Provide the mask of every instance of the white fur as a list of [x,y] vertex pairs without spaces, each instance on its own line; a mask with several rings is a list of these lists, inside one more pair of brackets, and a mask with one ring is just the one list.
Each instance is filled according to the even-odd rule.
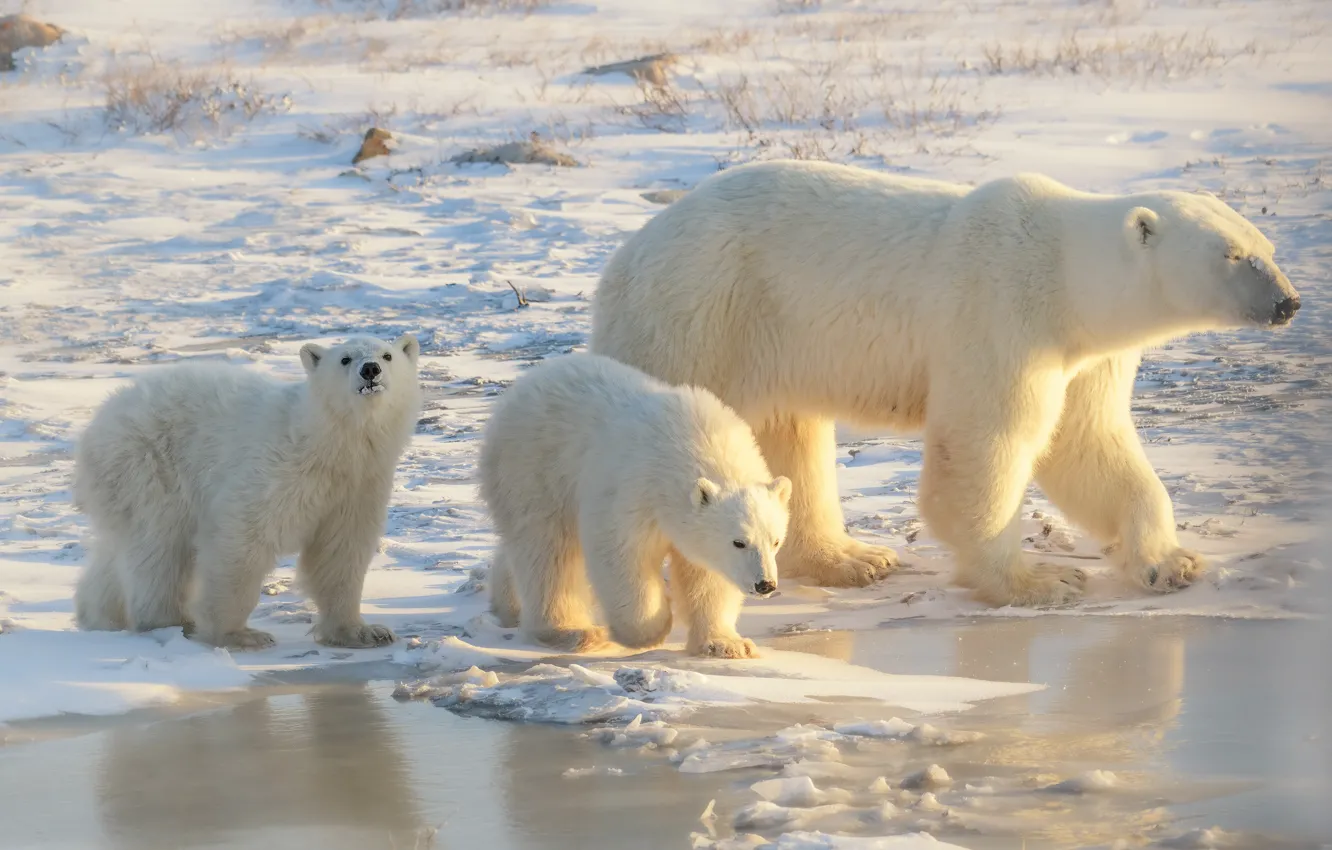
[[504,393],[486,426],[480,464],[482,492],[501,538],[491,571],[492,610],[506,627],[520,625],[534,640],[568,650],[588,649],[605,642],[605,630],[594,625],[593,590],[615,642],[638,649],[658,645],[671,630],[672,616],[662,577],[663,559],[670,557],[672,591],[689,625],[688,649],[695,654],[754,657],[754,645],[737,634],[735,625],[745,592],[755,593],[759,582],[777,583],[775,554],[786,531],[790,481],[772,478],[748,426],[708,391],[667,385],[613,360],[576,353],[533,368]]
[[790,542],[779,561],[784,575],[805,575],[825,585],[866,584],[892,566],[892,552],[851,540],[844,531],[834,475],[834,419],[926,432],[920,506],[925,519],[959,556],[960,578],[992,602],[1034,605],[1068,601],[1081,594],[1084,578],[1074,567],[1024,564],[1017,522],[1023,492],[1033,476],[1065,514],[1117,549],[1130,581],[1165,591],[1188,584],[1201,565],[1198,556],[1179,548],[1168,496],[1144,455],[1130,415],[1130,396],[1141,347],[1194,331],[1282,323],[1275,308],[1298,306],[1297,294],[1273,261],[1273,246],[1258,230],[1212,195],[1169,192],[1122,196],[1082,194],[1036,174],[1000,180],[974,188],[821,163],[773,162],[738,167],[708,179],[648,223],[612,257],[596,293],[591,348],[673,383],[693,383],[712,390],[752,425],[771,469],[794,480]]
[[[314,635],[323,644],[366,647],[395,640],[389,628],[365,623],[359,612],[364,577],[383,530],[394,469],[415,428],[420,406],[416,338],[406,335],[391,344],[361,336],[329,349],[310,343],[300,350],[308,380],[299,383],[275,381],[247,369],[217,364],[185,364],[166,367],[113,394],[97,412],[79,444],[74,481],[75,502],[88,516],[94,533],[90,561],[75,593],[76,617],[81,628],[147,630],[180,624],[201,642],[244,649],[272,645],[272,635],[246,627],[266,576],[281,555],[299,552],[298,575],[319,610]],[[360,372],[377,367],[382,373],[368,381]]]

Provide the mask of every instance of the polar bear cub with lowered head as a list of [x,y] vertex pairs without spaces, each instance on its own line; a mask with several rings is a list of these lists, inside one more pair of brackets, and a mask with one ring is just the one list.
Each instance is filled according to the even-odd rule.
[[672,614],[662,575],[663,560],[669,558],[672,594],[688,624],[688,650],[694,654],[744,658],[757,656],[753,643],[737,634],[736,622],[745,594],[768,595],[778,586],[775,556],[786,534],[790,480],[771,476],[747,424],[706,390],[667,385],[623,364],[592,355],[574,353],[533,368],[504,393],[486,427],[480,461],[482,494],[500,535],[490,579],[492,610],[505,627],[519,626],[538,642],[566,650],[592,649],[606,641],[606,630],[594,624],[594,592],[614,642],[633,649],[659,645],[671,630]]
[[76,589],[76,619],[81,628],[146,630],[179,625],[201,642],[240,649],[262,648],[275,643],[271,634],[246,627],[264,578],[281,555],[299,552],[298,577],[318,608],[315,639],[330,646],[367,647],[394,641],[389,628],[365,623],[359,612],[364,579],[383,530],[395,467],[415,429],[420,406],[417,339],[407,334],[392,343],[360,336],[328,349],[309,342],[299,352],[308,380],[283,383],[242,368],[218,364],[186,364],[164,367],[114,394],[100,407],[79,443],[74,480],[74,503],[89,516],[93,534],[90,562]]
[[1023,554],[1018,512],[1032,478],[1065,515],[1115,549],[1125,577],[1140,588],[1169,592],[1192,582],[1202,559],[1179,545],[1170,499],[1144,454],[1129,407],[1141,348],[1199,330],[1286,325],[1300,306],[1299,296],[1274,261],[1274,246],[1256,227],[1212,195],[1171,191],[1111,196],[1080,192],[1038,175],[1020,175],[974,187],[888,175],[827,163],[786,161],[739,166],[709,178],[648,222],[610,259],[596,292],[590,348],[667,381],[705,386],[751,423],[771,470],[794,481],[790,536],[780,559],[783,575],[801,575],[826,585],[866,585],[892,570],[893,552],[847,536],[838,496],[834,420],[925,433],[919,505],[927,525],[956,553],[960,580],[993,604],[1044,605],[1071,602],[1084,592],[1085,574],[1069,564],[1030,563]]

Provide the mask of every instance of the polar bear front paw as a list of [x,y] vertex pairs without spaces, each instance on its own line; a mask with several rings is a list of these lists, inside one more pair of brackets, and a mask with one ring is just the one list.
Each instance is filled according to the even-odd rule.
[[886,577],[898,568],[900,562],[895,552],[891,548],[867,544],[847,537],[840,542],[810,553],[791,553],[791,560],[798,564],[798,574],[824,587],[863,587],[868,586]]
[[1129,564],[1125,569],[1131,581],[1150,591],[1162,593],[1173,592],[1190,586],[1205,570],[1206,561],[1199,553],[1181,548],[1178,548],[1157,563],[1145,564]]
[[392,630],[383,625],[363,623],[357,623],[317,630],[316,641],[323,645],[350,648],[368,648],[390,644],[396,641],[396,636]]
[[1018,573],[1000,577],[998,581],[977,581],[980,597],[992,605],[1041,608],[1068,605],[1079,601],[1085,593],[1087,574],[1083,569],[1057,564],[1039,563],[1028,567],[1024,565]]
[[761,657],[756,646],[750,639],[735,636],[712,636],[707,638],[690,648],[691,654],[701,656],[734,659],[749,659]]

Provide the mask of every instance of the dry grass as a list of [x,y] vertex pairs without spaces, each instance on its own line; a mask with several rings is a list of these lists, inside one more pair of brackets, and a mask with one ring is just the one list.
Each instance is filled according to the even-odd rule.
[[153,61],[149,65],[113,68],[103,79],[105,97],[104,120],[110,129],[135,133],[181,132],[192,135],[226,132],[261,115],[279,113],[290,107],[290,97],[263,92],[219,69],[186,69],[176,64]]
[[805,159],[869,156],[879,144],[928,141],[971,135],[998,119],[998,111],[984,107],[979,83],[973,76],[932,72],[924,63],[895,67],[878,61],[871,53],[853,57],[840,50],[837,56],[798,65],[795,69],[736,75],[718,81],[708,94],[720,106],[726,127],[743,133],[748,145],[761,151]]
[[1225,66],[1239,57],[1258,55],[1258,42],[1251,41],[1238,47],[1225,49],[1206,33],[1163,34],[1155,32],[1126,36],[1087,37],[1072,31],[1053,45],[1024,42],[992,44],[984,48],[980,69],[988,74],[1077,75],[1091,75],[1110,81],[1120,80],[1137,82],[1156,79],[1176,79],[1194,76]]
[[623,113],[635,117],[644,127],[663,132],[684,132],[690,110],[691,97],[688,93],[669,81],[659,85],[642,79],[635,80],[642,97],[642,102],[620,108]]
[[397,19],[426,17],[450,14],[470,15],[511,14],[529,15],[549,5],[550,0],[318,0],[322,6],[342,10],[355,10],[374,17],[381,17],[393,20]]

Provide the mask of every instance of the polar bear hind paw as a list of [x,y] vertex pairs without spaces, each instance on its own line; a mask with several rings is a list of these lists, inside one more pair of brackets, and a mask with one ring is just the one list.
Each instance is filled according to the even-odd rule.
[[1197,552],[1180,548],[1175,550],[1157,563],[1137,565],[1129,568],[1130,579],[1147,590],[1160,593],[1169,593],[1188,587],[1202,574],[1206,567],[1205,559]]
[[391,644],[397,639],[393,631],[385,626],[376,624],[361,623],[347,625],[320,631],[315,640],[322,645],[350,648],[369,648]]
[[1056,564],[1039,563],[1028,567],[1023,567],[1018,574],[1003,577],[999,583],[978,581],[978,587],[981,598],[992,605],[1039,608],[1066,606],[1080,601],[1086,591],[1087,573],[1079,568]]
[[217,635],[211,635],[199,633],[193,628],[186,634],[192,639],[215,646],[240,651],[252,651],[266,649],[276,645],[276,638],[270,633],[255,629],[246,628]]
[[698,646],[690,650],[692,654],[705,657],[712,657],[732,659],[750,659],[760,657],[760,653],[752,640],[737,636],[725,636],[709,637]]
[[568,652],[586,652],[602,648],[609,643],[607,629],[600,627],[586,627],[584,628],[549,628],[532,636],[535,641],[545,646]]
[[800,564],[798,574],[821,586],[830,587],[865,587],[885,578],[899,567],[900,563],[897,555],[891,548],[867,544],[848,537],[844,540],[803,556],[792,553],[792,558]]

